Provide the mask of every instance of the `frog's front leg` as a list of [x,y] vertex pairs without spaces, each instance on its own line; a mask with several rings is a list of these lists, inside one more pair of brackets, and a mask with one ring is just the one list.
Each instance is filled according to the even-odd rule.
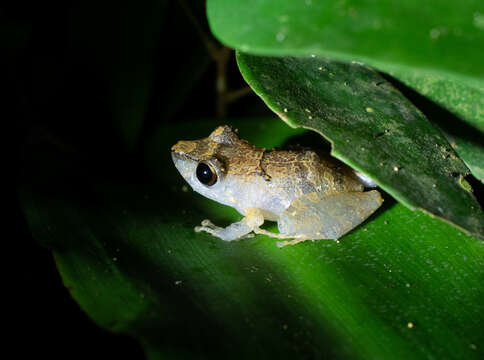
[[203,231],[209,233],[214,236],[226,241],[231,241],[251,236],[251,232],[259,228],[264,222],[264,218],[261,211],[256,208],[245,209],[246,216],[241,221],[233,223],[225,228],[214,225],[210,220],[203,220],[201,226],[194,227],[196,232],[201,232]]

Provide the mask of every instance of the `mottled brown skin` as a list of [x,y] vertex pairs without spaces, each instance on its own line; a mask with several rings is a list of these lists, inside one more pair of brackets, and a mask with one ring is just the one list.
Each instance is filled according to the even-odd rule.
[[241,138],[227,125],[218,127],[209,137],[203,139],[190,141],[180,141],[172,147],[172,151],[180,155],[199,161],[217,158],[223,165],[226,174],[242,176],[248,178],[261,175],[266,181],[275,181],[282,180],[281,186],[296,187],[302,194],[318,191],[326,193],[347,191],[363,191],[363,186],[358,180],[352,169],[330,156],[309,149],[287,150],[269,150],[258,148]]
[[[364,192],[364,187],[352,169],[330,156],[309,149],[285,150],[268,150],[255,147],[242,139],[228,126],[220,126],[204,139],[189,141],[180,141],[172,147],[172,155],[175,165],[181,174],[194,190],[207,197],[236,209],[245,217],[241,220],[225,228],[217,227],[208,220],[204,220],[201,226],[196,227],[194,231],[204,231],[229,242],[247,236],[252,232],[280,239],[292,238],[294,240],[279,242],[279,246],[296,243],[310,239],[337,239],[362,222],[381,205],[382,200],[377,190]],[[196,168],[202,163],[208,164],[218,179],[204,186],[197,178]],[[265,220],[277,221],[280,233],[272,233],[260,228]]]

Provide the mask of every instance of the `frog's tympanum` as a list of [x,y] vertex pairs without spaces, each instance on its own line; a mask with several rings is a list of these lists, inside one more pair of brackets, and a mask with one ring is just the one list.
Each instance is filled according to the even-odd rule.
[[[378,190],[364,191],[364,184],[351,168],[331,157],[309,149],[287,150],[269,150],[258,148],[243,140],[228,126],[219,126],[207,138],[190,141],[180,141],[172,147],[172,156],[175,166],[183,177],[195,191],[211,199],[234,208],[245,217],[225,228],[217,227],[207,219],[194,229],[198,232],[204,231],[224,240],[230,241],[257,234],[261,234],[280,239],[293,239],[279,242],[279,246],[297,243],[306,240],[337,239],[361,223],[377,209],[383,201]],[[264,220],[277,221],[279,233],[273,233],[260,228]]]

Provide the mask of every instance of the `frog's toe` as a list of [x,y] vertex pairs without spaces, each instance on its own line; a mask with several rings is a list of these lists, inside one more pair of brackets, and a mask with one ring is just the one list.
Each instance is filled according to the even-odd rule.
[[290,245],[294,245],[300,242],[304,241],[306,240],[296,239],[292,239],[294,240],[290,240],[280,241],[276,242],[277,247],[279,248],[283,248],[285,246]]
[[[226,240],[223,231],[225,229],[215,226],[213,223],[209,222],[209,226],[195,226],[194,231],[198,233],[201,232],[206,232],[212,235],[213,236]],[[204,223],[203,221],[202,224]]]
[[289,245],[293,245],[309,240],[315,241],[310,237],[306,237],[308,236],[301,235],[291,240],[279,241],[276,244],[278,248],[282,248],[285,246]]
[[199,232],[209,232],[209,233],[213,232],[213,229],[209,227],[203,226],[196,226],[194,229],[194,231],[198,233]]
[[217,228],[217,226],[213,224],[210,220],[206,219],[204,219],[201,223],[201,227]]

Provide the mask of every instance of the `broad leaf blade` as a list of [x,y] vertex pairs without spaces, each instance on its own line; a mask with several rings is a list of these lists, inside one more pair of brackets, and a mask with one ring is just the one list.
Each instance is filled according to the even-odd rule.
[[319,58],[265,57],[239,53],[237,57],[240,70],[248,83],[273,111],[293,127],[302,127],[316,131],[333,143],[332,153],[336,157],[369,176],[393,196],[408,207],[422,209],[433,215],[446,220],[484,239],[484,215],[472,193],[462,185],[469,171],[455,153],[443,134],[428,122],[425,116],[377,72],[365,66],[355,63],[344,63]]
[[[474,176],[484,182],[484,93],[478,89],[468,86],[464,83],[433,75],[423,76],[417,76],[409,72],[395,74],[403,83],[410,84],[417,91],[412,91],[401,84],[397,84],[405,96],[418,103],[419,107],[433,123],[437,124],[444,132],[457,153],[463,160],[469,168]],[[396,83],[394,78],[392,83]]]
[[[420,213],[413,212],[387,198],[383,208],[367,222],[344,237],[340,243],[330,241],[308,242],[282,249],[276,248],[275,240],[261,236],[227,244],[206,234],[196,234],[192,228],[207,216],[222,225],[241,218],[234,210],[203,198],[184,188],[185,184],[172,165],[169,153],[170,146],[179,139],[198,138],[209,134],[216,123],[193,124],[163,129],[153,138],[148,165],[159,177],[156,183],[145,183],[138,175],[129,180],[104,173],[74,155],[43,147],[29,149],[21,193],[22,203],[33,233],[38,240],[52,249],[65,284],[82,307],[96,323],[112,331],[122,331],[136,336],[144,345],[150,358],[182,357],[193,358],[264,358],[274,356],[285,359],[304,358],[394,358],[480,358],[483,354],[484,292],[481,285],[484,280],[484,250],[480,243],[444,223]],[[241,121],[234,123],[243,137],[259,146],[282,145],[291,134],[289,127],[274,119],[255,122]]]
[[236,0],[232,1],[208,0],[207,13],[213,32],[223,43],[249,53],[268,55],[303,55],[318,54],[348,60],[359,59],[387,71],[402,69],[419,69],[422,73],[435,72],[447,73],[470,82],[482,83],[484,72],[482,65],[482,51],[475,50],[484,48],[484,6],[480,0],[469,0],[461,2],[432,0],[423,2],[417,0],[401,1],[342,1],[336,2],[308,0],[304,1],[280,0]]
[[316,1],[268,0],[235,1],[209,0],[207,6],[207,14],[214,34],[225,44],[247,53],[282,56],[307,56],[315,54],[345,61],[362,61],[392,76],[438,105],[449,115],[457,116],[459,121],[451,127],[459,132],[462,120],[476,130],[475,137],[480,137],[480,141],[469,144],[468,136],[462,137],[454,132],[449,133],[457,145],[463,147],[455,149],[469,166],[474,175],[482,181],[482,162],[484,156],[484,69],[482,62],[484,43],[484,2],[477,0],[460,2],[431,0],[424,3],[416,0],[406,1],[342,1],[338,2]]
[[482,182],[484,183],[484,143],[475,142],[470,139],[455,137],[451,136],[451,139],[454,139],[455,145],[455,150],[463,160],[469,168],[474,176]]

